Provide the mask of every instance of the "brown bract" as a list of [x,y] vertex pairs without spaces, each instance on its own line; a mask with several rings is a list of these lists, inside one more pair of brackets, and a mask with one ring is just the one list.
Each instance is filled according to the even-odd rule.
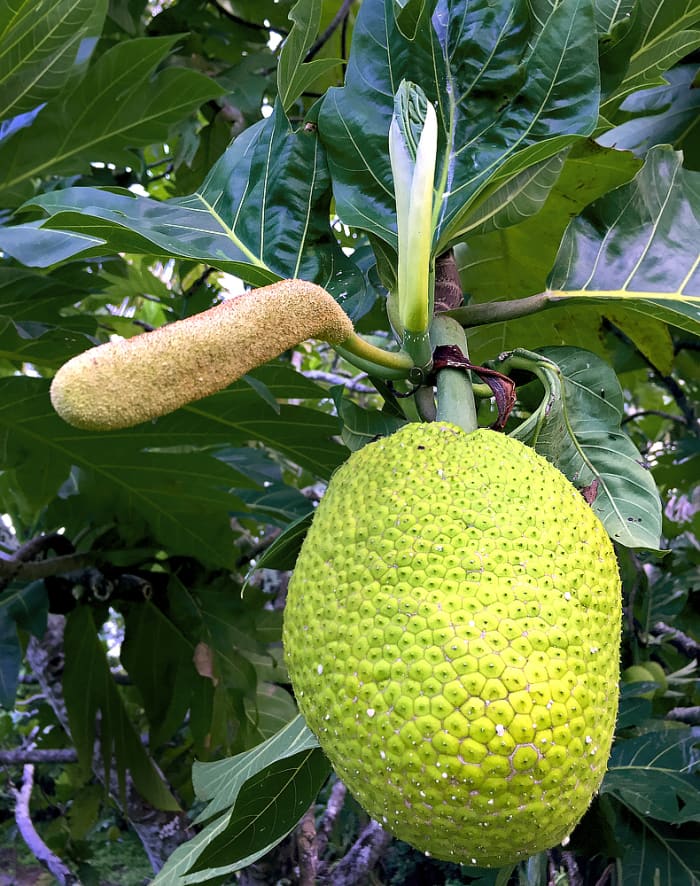
[[51,387],[52,404],[61,417],[71,425],[89,430],[109,430],[129,427],[171,412],[188,403],[220,391],[241,376],[308,338],[316,338],[338,345],[353,333],[352,323],[331,295],[317,285],[301,280],[284,280],[228,300],[204,312],[130,339],[110,342],[84,352],[68,362],[57,372]]

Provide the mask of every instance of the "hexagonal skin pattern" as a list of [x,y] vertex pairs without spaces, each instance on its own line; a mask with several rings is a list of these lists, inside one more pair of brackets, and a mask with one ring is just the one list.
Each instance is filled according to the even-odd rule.
[[617,713],[621,608],[619,572],[613,548],[602,525],[578,491],[556,468],[522,443],[487,429],[468,434],[447,422],[410,425],[355,452],[333,476],[300,553],[290,586],[284,624],[285,656],[300,708],[336,771],[367,811],[399,838],[440,859],[478,866],[502,866],[556,845],[569,834],[587,808],[605,773]]

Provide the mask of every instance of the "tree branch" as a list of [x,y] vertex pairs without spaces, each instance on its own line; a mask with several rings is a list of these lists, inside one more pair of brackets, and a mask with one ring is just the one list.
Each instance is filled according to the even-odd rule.
[[15,820],[19,831],[27,846],[38,861],[54,876],[61,886],[76,886],[80,883],[79,879],[58,856],[54,855],[37,832],[31,819],[29,806],[33,787],[34,768],[33,764],[26,764],[23,769],[23,782],[20,791],[15,788],[11,789],[15,799]]
[[680,652],[689,658],[694,659],[700,659],[700,644],[693,639],[682,632],[662,622],[658,622],[654,625],[652,630],[654,634],[667,640]]
[[306,812],[298,826],[296,838],[299,863],[299,886],[315,886],[318,864],[318,858],[316,838],[316,830],[314,816],[314,806],[312,805]]
[[77,762],[78,758],[77,753],[74,749],[53,749],[19,748],[0,750],[0,765],[6,766],[28,764],[64,764]]
[[[73,571],[86,565],[96,555],[88,553],[76,553],[72,542],[59,532],[34,537],[20,546],[9,556],[0,552],[0,589],[13,580],[31,581]],[[59,555],[46,559],[39,559],[51,549]]]
[[663,418],[667,420],[676,422],[687,426],[687,420],[685,417],[666,412],[659,410],[648,409],[646,410],[641,410],[626,416],[621,420],[621,426],[633,420],[637,420],[646,416],[655,416]]
[[339,26],[347,19],[349,12],[354,0],[343,0],[343,2],[329,25],[310,48],[304,58],[304,62],[310,61],[320,50],[330,38]]
[[339,778],[334,784],[331,790],[329,798],[319,824],[317,831],[317,853],[319,858],[322,858],[326,850],[332,830],[343,807],[346,797],[347,789],[344,783]]
[[302,374],[309,379],[321,381],[331,384],[338,384],[342,385],[348,390],[360,393],[372,394],[376,394],[376,389],[368,385],[362,385],[361,380],[367,377],[367,373],[360,373],[354,377],[347,376],[343,374],[334,373],[321,370],[305,370]]
[[288,31],[282,28],[267,26],[246,20],[222,7],[216,0],[209,0],[210,4],[226,19],[240,26],[259,31],[267,32],[273,30],[283,36],[287,35]]
[[666,715],[667,719],[687,724],[693,726],[700,724],[700,706],[692,707],[676,707],[668,711]]
[[17,554],[11,557],[0,557],[0,578],[7,582],[15,580],[32,581],[55,575],[65,574],[83,568],[96,556],[90,553],[75,553],[68,555],[55,557],[44,560],[29,562],[18,560]]
[[700,436],[700,422],[694,408],[677,380],[672,375],[667,375],[652,362],[635,344],[624,332],[608,320],[604,320],[604,327],[611,331],[613,335],[633,349],[638,356],[666,389],[673,398],[684,417],[688,430],[696,436]]
[[333,886],[360,886],[369,882],[369,875],[383,852],[392,840],[392,836],[376,822],[372,820],[363,830],[360,835],[346,855],[334,866],[327,878],[319,878],[319,882]]

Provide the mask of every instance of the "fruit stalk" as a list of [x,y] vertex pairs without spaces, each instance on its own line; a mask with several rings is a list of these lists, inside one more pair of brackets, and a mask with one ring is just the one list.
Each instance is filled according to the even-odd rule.
[[[445,368],[437,372],[437,413],[436,417],[438,421],[448,421],[458,426],[468,433],[476,430],[478,426],[477,413],[471,379],[471,374],[468,370]],[[438,313],[433,319],[431,330],[431,341],[434,348],[444,345],[457,346],[463,355],[468,359],[467,340],[463,329],[454,319]]]

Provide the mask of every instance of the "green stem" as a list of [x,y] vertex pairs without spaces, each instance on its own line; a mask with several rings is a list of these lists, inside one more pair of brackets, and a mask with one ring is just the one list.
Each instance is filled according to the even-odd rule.
[[358,368],[380,378],[395,379],[406,379],[414,365],[412,357],[404,351],[394,352],[387,351],[370,343],[363,339],[356,333],[353,333],[339,345],[335,345],[334,349],[345,359]]
[[445,312],[449,316],[465,327],[477,326],[517,319],[539,312],[555,305],[559,300],[548,291],[528,297],[504,302],[497,301],[488,303],[468,305]]
[[402,345],[405,352],[411,356],[414,365],[424,370],[428,370],[432,362],[432,346],[430,337],[428,332],[419,333],[415,333],[405,330],[404,332]]
[[[468,433],[478,429],[476,406],[471,381],[471,373],[461,369],[446,368],[439,371],[437,377],[437,420],[448,421],[459,426]],[[442,313],[434,317],[431,329],[431,336],[433,347],[444,345],[456,345],[468,360],[468,352],[466,338],[463,328],[456,321]]]

